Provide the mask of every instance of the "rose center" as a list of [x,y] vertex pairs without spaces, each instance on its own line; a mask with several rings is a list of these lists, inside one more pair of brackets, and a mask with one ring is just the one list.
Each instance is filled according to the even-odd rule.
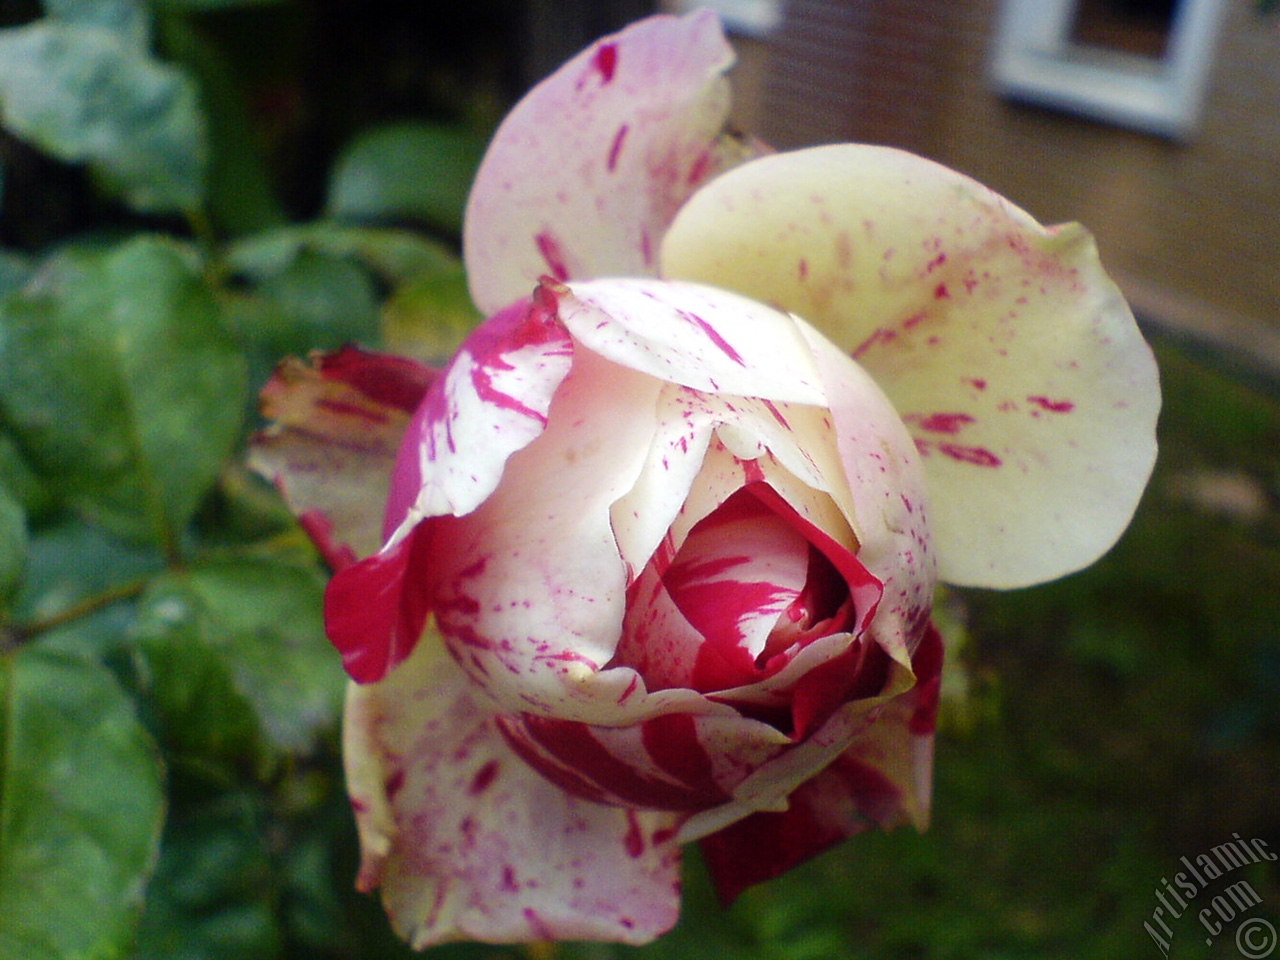
[[852,628],[855,612],[849,585],[829,558],[805,537],[798,526],[747,487],[738,491],[694,526],[669,562],[653,559],[631,590],[622,639],[612,665],[633,667],[643,675],[649,690],[684,686],[708,693],[754,684],[781,669],[803,648],[820,637]]

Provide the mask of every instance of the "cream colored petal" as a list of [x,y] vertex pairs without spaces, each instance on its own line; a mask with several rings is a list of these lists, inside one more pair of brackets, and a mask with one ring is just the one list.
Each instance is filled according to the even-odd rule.
[[941,576],[954,583],[1011,588],[1050,579],[1091,563],[1115,541],[1130,519],[1154,461],[1159,389],[1154,360],[1119,292],[1101,268],[1091,237],[1077,225],[1046,229],[1001,197],[952,170],[896,149],[846,144],[759,158],[704,186],[681,210],[662,246],[663,275],[724,286],[804,316],[868,369],[905,419],[925,460]]

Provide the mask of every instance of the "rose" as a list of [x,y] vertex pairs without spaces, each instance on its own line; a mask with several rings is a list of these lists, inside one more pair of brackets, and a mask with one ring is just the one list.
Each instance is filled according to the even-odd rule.
[[[792,841],[795,815],[778,825],[777,857],[724,879],[730,886],[763,878],[873,821],[884,826],[924,813],[928,794],[911,761],[927,765],[939,656],[928,618],[933,572],[918,455],[891,405],[855,364],[798,320],[715,289],[641,280],[564,285],[551,281],[477,330],[434,384],[410,425],[390,491],[387,547],[335,576],[328,599],[330,633],[356,680],[379,681],[352,691],[347,743],[352,793],[366,829],[364,884],[379,881],[398,925],[411,937],[449,926],[476,937],[646,938],[675,922],[676,846],[761,810],[777,810],[802,782],[822,795],[821,830]],[[437,631],[416,645],[429,611]]]
[[[1047,229],[959,174],[896,151],[849,145],[741,160],[756,150],[724,136],[726,47],[711,17],[653,18],[591,47],[528,96],[501,127],[479,172],[468,212],[465,256],[476,303],[492,314],[438,376],[349,350],[312,371],[286,367],[269,410],[288,426],[258,452],[338,568],[327,599],[329,630],[352,677],[344,747],[362,846],[361,886],[379,886],[396,927],[419,947],[450,938],[648,940],[675,922],[678,843],[700,838],[722,895],[773,875],[866,826],[925,821],[941,644],[927,621],[935,564],[950,581],[1008,588],[1053,577],[1093,561],[1123,530],[1151,466],[1157,393],[1151,356],[1079,228]],[[363,504],[343,492],[391,476],[379,550]],[[388,452],[405,435],[393,470]]]

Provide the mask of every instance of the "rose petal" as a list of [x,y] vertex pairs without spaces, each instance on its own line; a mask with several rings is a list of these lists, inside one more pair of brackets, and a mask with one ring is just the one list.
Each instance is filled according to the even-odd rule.
[[[328,585],[325,611],[328,636],[343,654],[344,667],[357,682],[375,682],[412,651],[443,577],[450,575],[455,538],[462,534],[447,520],[474,510],[498,485],[510,457],[544,432],[552,397],[572,365],[572,341],[554,316],[539,304],[523,301],[496,315],[473,333],[433,385],[408,426],[391,479],[384,529],[388,540],[381,552],[338,571]],[[423,519],[436,519],[428,528]]]
[[646,462],[634,487],[614,504],[611,518],[620,550],[632,571],[641,570],[666,537],[670,551],[678,549],[689,529],[746,483],[762,478],[780,492],[789,504],[852,551],[858,546],[845,517],[854,515],[852,500],[828,411],[823,408],[733,396],[712,395],[675,385],[666,385],[659,396],[656,431]]
[[1078,225],[1047,229],[990,191],[957,173],[899,150],[844,144],[760,158],[704,186],[682,209],[662,245],[663,275],[720,284],[805,316],[869,369],[902,412],[927,459],[935,536],[944,580],[993,587],[1015,587],[1050,579],[1089,564],[1110,546],[1128,523],[1155,459],[1154,424],[1160,398],[1155,365],[1124,301],[1100,267],[1092,241]]
[[376,682],[413,652],[426,622],[437,583],[432,562],[441,545],[432,536],[439,531],[422,525],[391,547],[337,571],[326,588],[324,609],[327,636],[341,654],[344,669],[358,684]]
[[679,852],[672,839],[675,815],[608,807],[577,800],[541,777],[514,755],[498,732],[487,706],[476,701],[466,680],[435,637],[428,637],[401,668],[377,685],[350,688],[344,742],[349,788],[360,834],[363,857],[358,884],[365,891],[379,885],[394,928],[417,949],[460,938],[494,942],[582,939],[643,943],[668,930],[676,921],[679,897]]
[[[620,553],[628,568],[630,581],[644,569],[680,513],[691,488],[701,472],[717,421],[705,408],[700,393],[677,385],[665,384],[661,389],[656,407],[656,425],[644,463],[635,484],[611,506],[611,524]],[[668,549],[673,552],[677,544],[671,542]]]
[[[607,307],[579,299],[573,290],[549,280],[538,292],[539,303],[553,304],[577,341],[572,372],[556,391],[545,434],[511,457],[509,468],[519,483],[505,483],[450,534],[448,550],[437,550],[433,564],[446,566],[435,602],[442,631],[465,669],[509,710],[531,710],[588,722],[617,722],[632,715],[616,703],[621,676],[593,677],[615,655],[629,570],[619,551],[612,524],[612,505],[636,485],[654,438],[656,403],[664,382],[646,374],[645,363],[703,378],[710,368],[744,388],[757,382],[736,372],[746,358],[778,398],[821,399],[811,353],[791,319],[731,294],[688,285],[672,288],[661,282],[603,281],[583,286]],[[713,321],[732,328],[733,344],[723,339]],[[594,350],[601,338],[619,347],[615,350]],[[771,351],[759,339],[778,335]],[[715,355],[699,362],[697,348]],[[453,429],[471,429],[460,419]],[[739,478],[724,495],[743,485]]]
[[[663,548],[631,587],[622,636],[613,663],[634,667],[645,679],[650,690],[684,686],[712,695],[716,701],[765,707],[782,712],[778,722],[785,723],[797,677],[791,666],[803,654],[800,647],[770,651],[766,660],[760,659],[787,606],[799,596],[812,573],[814,548],[826,559],[828,575],[837,580],[845,597],[844,622],[828,631],[837,635],[837,649],[813,635],[803,645],[819,644],[822,655],[802,658],[809,670],[836,656],[869,628],[881,596],[881,584],[857,561],[846,544],[816,526],[765,482],[752,479],[701,519],[678,548]],[[891,649],[907,649],[913,637],[886,637]],[[831,528],[838,537],[842,525]]]
[[932,536],[932,489],[926,497],[925,478],[915,447],[886,397],[860,366],[804,322],[799,324],[810,344],[830,398],[829,412],[852,501],[849,519],[859,543],[857,560],[884,588],[875,620],[876,639],[896,658],[904,663],[925,627],[931,609],[937,564]]
[[310,366],[296,359],[284,360],[262,392],[262,414],[274,423],[251,439],[248,466],[278,485],[290,509],[300,517],[332,568],[338,569],[378,550],[386,494],[397,451],[411,416],[437,372],[406,358],[370,353],[349,347],[333,354],[313,357]]
[[508,459],[543,433],[552,397],[572,365],[573,343],[553,312],[526,299],[509,306],[476,329],[462,345],[413,417],[398,455],[390,490],[384,527],[384,535],[397,540],[422,518],[443,515],[463,515],[475,509],[497,487]]
[[[883,828],[909,822],[922,829],[927,826],[932,782],[932,754],[943,647],[937,630],[929,627],[914,655],[911,670],[888,658],[870,675],[883,677],[880,693],[847,702],[806,739],[758,768],[739,784],[730,803],[693,815],[681,825],[679,837],[682,842],[703,839],[737,822],[751,823],[758,812],[782,814],[788,810],[788,797],[839,758],[876,772],[876,781],[893,785],[893,795],[877,789],[876,825]],[[821,851],[824,830],[813,834],[818,845],[800,860]],[[855,804],[866,815],[866,800],[854,793]],[[797,860],[768,874],[773,876],[795,864]],[[744,826],[738,840],[753,835]]]
[[[643,280],[576,283],[557,294],[564,323],[589,349],[672,382],[720,394],[743,394],[750,399],[668,394],[659,412],[662,459],[646,463],[643,486],[636,487],[614,513],[630,566],[637,570],[635,547],[650,545],[660,533],[659,517],[677,534],[702,517],[687,501],[680,522],[670,518],[671,490],[664,496],[655,477],[674,461],[679,467],[680,487],[688,473],[688,458],[672,456],[672,444],[698,450],[710,423],[719,426],[717,437],[736,440],[744,458],[769,448],[794,477],[831,496],[844,512],[860,545],[859,560],[885,585],[888,602],[886,635],[917,636],[930,608],[935,564],[925,512],[924,476],[915,447],[893,407],[869,375],[803,322],[716,289]],[[718,487],[699,476],[692,495]],[[734,481],[725,496],[746,481]]]
[[596,802],[684,813],[713,807],[728,800],[732,791],[750,771],[790,746],[790,738],[767,723],[732,715],[695,715],[669,711],[626,726],[595,726],[579,722],[528,715],[502,717],[498,726],[521,757],[553,782],[577,796]]
[[852,836],[875,827],[886,829],[896,825],[893,818],[900,802],[898,789],[873,767],[844,755],[792,792],[786,812],[758,812],[700,840],[700,847],[721,902],[728,906],[748,887],[777,877]]
[[715,17],[704,10],[679,19],[667,16],[651,17],[589,47],[533,89],[511,112],[496,133],[475,179],[465,220],[464,251],[473,298],[484,312],[493,312],[527,292],[540,275],[548,274],[558,279],[654,275],[660,237],[681,203],[701,184],[748,154],[751,148],[722,133],[729,108],[729,86],[722,75],[735,59]]
[[[627,571],[613,537],[609,506],[635,482],[653,431],[653,413],[659,382],[606,361],[585,350],[576,350],[573,368],[556,393],[545,434],[510,458],[508,469],[515,482],[505,482],[472,514],[450,521],[449,544],[431,558],[440,578],[435,607],[444,636],[466,671],[507,709],[572,714],[571,698],[587,705],[596,698],[581,683],[613,656],[622,620]],[[603,697],[610,703],[619,691],[609,690]]]
[[711,393],[822,405],[826,398],[810,352],[796,323],[786,314],[728,291],[692,284],[639,279],[616,279],[545,287],[555,297],[561,319],[579,341],[599,355],[662,380]]
[[809,564],[809,544],[788,525],[754,498],[739,494],[696,526],[663,577],[668,594],[709,646],[720,654],[742,659],[750,666],[763,653],[768,636],[785,610],[796,600],[804,586]]

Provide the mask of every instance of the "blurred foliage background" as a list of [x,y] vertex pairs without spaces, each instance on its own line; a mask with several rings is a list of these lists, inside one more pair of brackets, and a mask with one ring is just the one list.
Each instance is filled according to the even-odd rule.
[[[51,0],[0,5],[0,960],[83,958],[386,958],[410,955],[390,934],[376,901],[353,893],[356,838],[342,787],[337,738],[343,674],[323,635],[319,606],[325,570],[275,494],[242,467],[244,442],[257,426],[256,394],[279,358],[354,342],[438,361],[475,320],[456,255],[465,190],[491,128],[540,68],[526,6],[491,0],[429,5],[407,24],[403,7],[378,0]],[[670,937],[641,950],[586,943],[518,949],[465,944],[437,949],[439,957],[1105,958],[1153,956],[1160,948],[1143,927],[1179,863],[1239,835],[1280,845],[1280,391],[1274,372],[1242,369],[1229,358],[1154,334],[1166,391],[1158,472],[1129,535],[1100,565],[1063,581],[1015,594],[950,591],[939,608],[952,647],[938,747],[934,825],[929,832],[863,836],[721,910],[691,850],[684,918]],[[1231,926],[1211,938],[1192,913],[1174,922],[1169,957],[1240,957]],[[1265,861],[1222,880],[1246,879],[1261,899],[1247,915],[1277,918],[1280,871]],[[577,19],[582,41],[618,25]]]

